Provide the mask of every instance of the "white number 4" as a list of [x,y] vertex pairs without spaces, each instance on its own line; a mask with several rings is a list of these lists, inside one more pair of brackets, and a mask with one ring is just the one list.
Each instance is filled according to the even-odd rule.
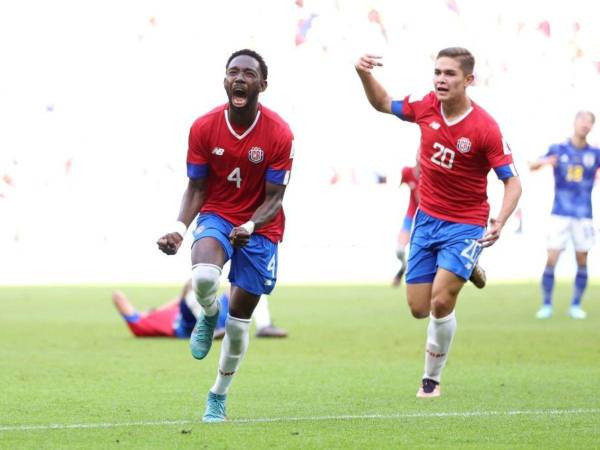
[[271,272],[273,279],[275,276],[275,270],[276,262],[275,255],[273,255],[273,256],[268,264],[267,269],[268,270]]
[[237,188],[239,189],[241,185],[242,177],[241,179],[240,169],[241,168],[237,167],[233,169],[233,171],[227,176],[227,180],[235,183]]

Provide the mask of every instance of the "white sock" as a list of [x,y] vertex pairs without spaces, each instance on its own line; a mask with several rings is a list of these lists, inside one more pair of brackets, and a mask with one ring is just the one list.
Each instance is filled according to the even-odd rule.
[[191,277],[193,290],[197,301],[202,307],[206,316],[213,316],[218,313],[218,303],[216,296],[219,286],[221,271],[221,267],[211,264],[198,263],[192,267],[192,273]]
[[456,330],[457,323],[454,311],[447,316],[442,318],[436,318],[430,315],[430,321],[428,326],[425,359],[425,372],[423,378],[431,379],[439,383],[441,378],[441,372],[446,363],[451,343]]
[[263,328],[271,325],[271,318],[269,310],[268,302],[267,298],[264,294],[260,299],[254,311],[252,316],[255,321],[257,330],[259,330]]
[[228,315],[226,326],[226,332],[222,344],[218,371],[216,380],[210,391],[216,394],[222,395],[226,394],[232,381],[233,377],[239,366],[247,350],[249,341],[249,331],[251,320],[247,319],[241,319]]

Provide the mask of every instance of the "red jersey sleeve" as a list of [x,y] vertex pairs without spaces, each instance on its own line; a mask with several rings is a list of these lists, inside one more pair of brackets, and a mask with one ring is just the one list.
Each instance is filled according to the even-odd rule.
[[188,139],[187,164],[187,169],[188,177],[192,179],[205,178],[208,173],[208,152],[203,137],[203,128],[201,123],[198,119],[191,127]]
[[294,155],[294,139],[291,130],[287,129],[282,134],[276,145],[275,151],[273,153],[273,157],[269,163],[266,175],[266,181],[276,184],[283,185],[287,185],[289,181]]
[[435,100],[435,96],[433,92],[430,92],[424,96],[419,96],[411,95],[407,96],[401,101],[392,101],[392,113],[400,118],[400,119],[411,122],[417,122],[421,115],[433,105]]
[[518,176],[514,163],[513,164],[512,152],[507,142],[502,136],[498,127],[495,123],[489,130],[484,143],[486,152],[486,157],[489,163],[490,167],[494,169],[499,179],[503,180],[514,176]]
[[513,164],[512,152],[508,144],[503,137],[498,126],[495,124],[491,126],[485,138],[484,147],[486,150],[486,156],[491,168],[495,168]]

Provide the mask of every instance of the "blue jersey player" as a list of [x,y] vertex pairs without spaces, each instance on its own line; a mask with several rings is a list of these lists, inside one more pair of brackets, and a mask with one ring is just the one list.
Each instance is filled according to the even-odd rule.
[[554,282],[554,269],[560,255],[568,240],[572,240],[576,255],[577,271],[574,283],[574,290],[569,313],[573,319],[585,319],[587,314],[581,308],[580,303],[588,281],[587,268],[587,255],[594,243],[594,230],[592,220],[592,208],[591,195],[597,170],[600,166],[600,149],[590,146],[587,141],[587,137],[595,122],[595,115],[588,111],[579,111],[575,118],[573,136],[565,142],[551,146],[545,156],[530,164],[530,170],[536,170],[546,165],[554,166],[555,194],[548,236],[548,253],[546,265],[542,278],[543,305],[536,315],[537,319],[549,319],[553,314],[552,297]]

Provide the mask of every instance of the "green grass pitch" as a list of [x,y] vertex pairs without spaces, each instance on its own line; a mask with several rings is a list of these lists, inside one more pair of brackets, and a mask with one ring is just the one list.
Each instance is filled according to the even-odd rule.
[[[249,350],[229,393],[228,405],[229,423],[212,425],[200,424],[206,394],[214,379],[220,346],[218,342],[205,361],[192,360],[185,341],[170,339],[133,339],[112,306],[109,287],[0,287],[0,449],[75,448],[158,448],[162,449],[265,448],[600,448],[600,284],[591,283],[583,303],[590,316],[585,321],[574,321],[565,316],[572,284],[566,282],[557,284],[555,316],[546,322],[533,319],[540,299],[537,284],[494,284],[481,291],[467,285],[457,307],[458,329],[442,381],[442,398],[422,400],[414,398],[423,369],[426,321],[412,319],[406,305],[404,288],[397,290],[384,286],[350,286],[278,287],[270,303],[275,322],[291,331],[286,340],[251,340]],[[178,293],[178,286],[144,287],[122,287],[140,307],[156,306]]]

